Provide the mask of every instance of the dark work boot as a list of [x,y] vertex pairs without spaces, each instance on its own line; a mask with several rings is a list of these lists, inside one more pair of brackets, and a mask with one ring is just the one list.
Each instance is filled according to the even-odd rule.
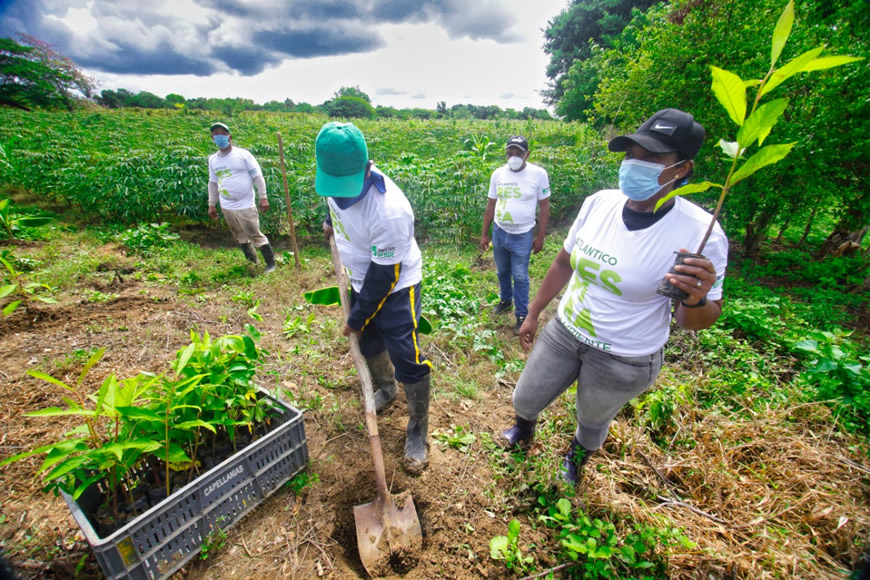
[[575,437],[571,443],[567,454],[563,462],[561,473],[562,480],[571,485],[576,485],[579,483],[581,470],[595,451],[588,450],[581,446]]
[[258,258],[255,250],[253,246],[250,241],[239,245],[245,255],[246,259],[254,263],[254,264],[258,264]]
[[270,244],[265,244],[259,248],[262,255],[264,259],[266,267],[265,269],[265,273],[269,273],[274,271],[276,267],[273,251]]
[[375,390],[374,396],[376,411],[379,413],[393,403],[397,396],[397,383],[395,377],[395,369],[386,350],[374,356],[365,360],[371,374]]
[[493,312],[496,316],[503,313],[511,309],[513,305],[512,300],[500,300],[500,302],[494,307]]
[[415,384],[403,384],[408,405],[409,419],[407,428],[404,455],[402,462],[404,468],[411,475],[420,475],[427,465],[427,448],[431,373]]
[[502,432],[498,438],[498,442],[504,449],[528,449],[533,441],[535,432],[536,420],[529,420],[516,416],[514,426]]

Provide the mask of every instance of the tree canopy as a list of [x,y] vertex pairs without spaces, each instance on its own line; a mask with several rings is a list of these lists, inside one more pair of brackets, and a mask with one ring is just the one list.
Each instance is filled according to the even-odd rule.
[[0,104],[25,109],[31,109],[35,107],[57,107],[72,108],[76,93],[86,98],[91,97],[95,84],[94,80],[88,77],[70,60],[56,51],[49,45],[29,35],[17,34],[18,42],[10,38],[0,38]]

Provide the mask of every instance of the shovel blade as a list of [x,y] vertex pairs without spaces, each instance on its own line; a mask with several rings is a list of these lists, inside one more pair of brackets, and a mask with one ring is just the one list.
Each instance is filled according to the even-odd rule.
[[421,527],[413,499],[408,491],[391,498],[389,496],[384,502],[377,500],[371,503],[355,506],[354,511],[358,547],[361,560],[367,572],[373,577],[385,576],[393,568],[404,568],[418,559],[417,553],[422,549],[422,534]]

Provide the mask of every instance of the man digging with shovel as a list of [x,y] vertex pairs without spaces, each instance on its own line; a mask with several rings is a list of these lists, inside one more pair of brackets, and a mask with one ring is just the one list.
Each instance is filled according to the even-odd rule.
[[376,390],[374,400],[378,412],[393,403],[397,395],[397,380],[403,383],[409,412],[403,466],[411,475],[419,475],[426,468],[431,364],[419,350],[418,328],[421,312],[420,292],[422,277],[422,259],[414,234],[414,215],[408,199],[392,180],[379,172],[368,158],[365,139],[361,131],[351,123],[330,122],[322,127],[315,144],[317,165],[315,187],[318,194],[327,198],[329,217],[324,225],[326,237],[334,236],[341,260],[348,273],[351,284],[351,310],[342,334],[354,333],[358,337],[360,350],[367,362]]

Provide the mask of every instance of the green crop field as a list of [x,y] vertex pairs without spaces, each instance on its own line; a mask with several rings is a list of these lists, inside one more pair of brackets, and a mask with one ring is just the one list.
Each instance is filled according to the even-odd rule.
[[[404,407],[379,417],[389,481],[395,491],[411,491],[424,522],[425,546],[408,578],[522,577],[562,566],[555,577],[612,578],[843,578],[868,548],[870,513],[866,502],[870,427],[870,358],[867,347],[867,242],[851,254],[814,258],[836,221],[835,207],[820,208],[812,221],[782,226],[778,240],[768,236],[751,260],[741,254],[742,225],[726,213],[722,222],[732,242],[722,318],[700,333],[674,329],[657,386],[622,410],[578,491],[558,486],[558,468],[575,426],[572,390],[545,411],[536,447],[527,454],[501,451],[492,438],[512,421],[511,392],[527,360],[506,320],[491,314],[499,290],[492,258],[477,247],[490,172],[503,162],[503,143],[511,133],[529,136],[533,161],[548,169],[552,188],[552,227],[542,252],[531,258],[532,294],[540,284],[585,196],[615,184],[619,157],[606,151],[606,134],[577,122],[476,120],[359,120],[375,163],[406,191],[414,209],[424,262],[423,310],[435,328],[422,345],[435,367],[430,443],[431,465],[422,478],[410,478],[397,467],[404,438]],[[71,403],[45,375],[75,387],[84,402],[107,376],[122,382],[143,372],[163,373],[192,337],[250,334],[258,344],[255,381],[304,410],[311,461],[307,471],[203,551],[203,561],[185,567],[187,578],[275,577],[314,577],[355,578],[365,575],[354,549],[352,506],[374,498],[363,417],[338,309],[305,303],[302,293],[333,284],[332,265],[319,228],[326,206],[314,191],[314,138],[327,116],[249,111],[224,120],[202,111],[81,110],[71,113],[0,109],[0,200],[9,199],[0,209],[0,256],[3,266],[0,335],[3,339],[0,460],[76,433],[72,419],[25,417],[24,413]],[[0,507],[0,547],[26,578],[98,576],[99,569],[60,499],[43,492],[39,461],[29,458],[0,468],[0,486],[8,491]],[[216,119],[230,124],[236,145],[250,149],[263,166],[272,207],[264,226],[279,254],[279,269],[267,276],[244,260],[222,222],[213,225],[207,215],[207,156],[215,150],[207,128]],[[276,133],[283,136],[293,217],[300,239],[301,269],[293,268]]]

